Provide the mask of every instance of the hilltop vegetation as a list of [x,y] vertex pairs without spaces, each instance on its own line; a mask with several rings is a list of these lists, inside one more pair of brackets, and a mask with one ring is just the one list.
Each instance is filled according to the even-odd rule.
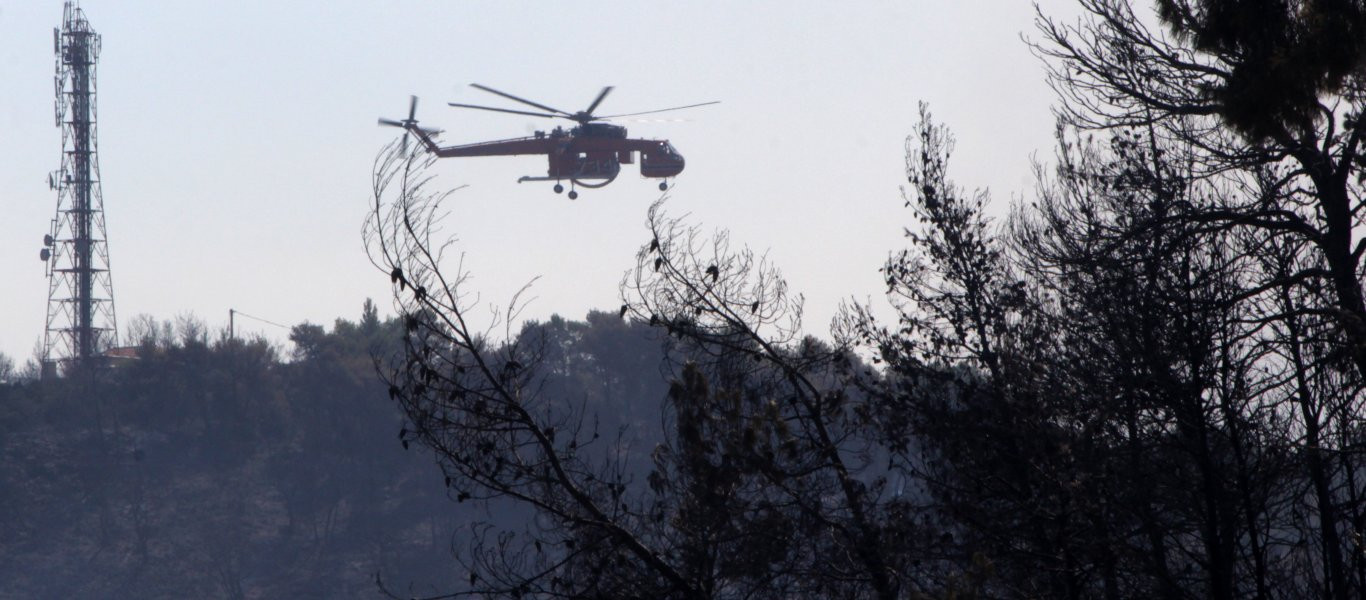
[[[330,330],[311,324],[293,328],[294,354],[285,358],[263,340],[208,339],[205,329],[190,320],[148,327],[137,360],[91,378],[75,375],[61,380],[0,385],[0,563],[0,597],[140,597],[311,598],[363,597],[377,594],[374,577],[379,572],[389,584],[431,591],[453,587],[461,575],[453,568],[452,547],[464,546],[471,524],[490,520],[486,505],[452,502],[428,451],[399,442],[401,417],[376,374],[375,359],[393,355],[399,346],[399,323],[379,319],[369,303],[359,321],[338,320]],[[622,425],[658,421],[657,405],[634,403],[635,398],[663,396],[659,345],[644,327],[594,312],[586,322],[552,321],[526,326],[523,337],[551,340],[558,351],[556,384],[564,395],[600,408]],[[503,512],[493,521],[508,528],[517,525],[518,514]]]

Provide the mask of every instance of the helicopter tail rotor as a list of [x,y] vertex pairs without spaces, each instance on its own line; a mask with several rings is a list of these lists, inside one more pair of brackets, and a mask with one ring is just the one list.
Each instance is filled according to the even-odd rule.
[[398,127],[404,129],[405,132],[400,142],[400,146],[405,154],[408,152],[408,140],[411,133],[416,132],[420,135],[425,138],[439,134],[442,130],[420,127],[415,115],[418,101],[418,97],[414,95],[410,97],[410,104],[408,118],[401,121],[383,118],[378,119],[378,124],[382,126]]

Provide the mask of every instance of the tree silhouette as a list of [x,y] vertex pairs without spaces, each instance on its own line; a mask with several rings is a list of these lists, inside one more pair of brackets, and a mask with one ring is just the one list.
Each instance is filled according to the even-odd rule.
[[[474,327],[466,272],[442,254],[456,247],[439,233],[446,194],[432,190],[422,160],[386,154],[376,165],[374,213],[366,229],[373,260],[392,282],[406,333],[403,352],[387,373],[390,395],[409,417],[399,439],[433,451],[456,500],[518,503],[531,524],[520,530],[479,529],[465,554],[469,588],[453,595],[604,597],[862,597],[1347,598],[1366,590],[1366,558],[1356,544],[1363,523],[1361,390],[1366,373],[1366,307],[1362,292],[1361,180],[1360,6],[1327,2],[1159,1],[1156,16],[1170,36],[1122,0],[1079,0],[1085,15],[1073,25],[1039,15],[1043,41],[1035,45],[1060,96],[1057,166],[1038,168],[1038,191],[999,225],[987,218],[989,194],[962,190],[947,175],[954,140],[925,110],[907,145],[908,246],[882,265],[893,319],[877,320],[872,306],[852,306],[838,319],[830,342],[803,335],[801,301],[767,258],[651,206],[645,238],[621,287],[623,305],[588,328],[561,320],[527,325],[517,336]],[[638,346],[587,351],[591,331],[650,328],[666,342],[667,360],[644,365]],[[629,371],[663,371],[669,390],[630,382]],[[516,301],[493,320],[505,330],[518,312]]]
[[623,308],[614,319],[650,327],[670,339],[671,390],[667,396],[622,398],[622,404],[654,404],[666,425],[646,467],[626,446],[627,436],[599,428],[617,416],[593,414],[589,405],[556,394],[579,359],[565,350],[576,333],[555,319],[498,342],[473,330],[464,271],[443,272],[441,251],[452,246],[436,237],[445,194],[426,192],[425,163],[390,152],[377,161],[374,209],[366,231],[375,265],[390,277],[406,329],[404,355],[386,374],[390,395],[410,418],[399,437],[433,450],[457,501],[510,501],[530,511],[528,528],[519,532],[483,530],[462,559],[470,574],[468,594],[633,597],[785,597],[808,594],[894,598],[916,588],[906,575],[912,569],[915,523],[904,521],[909,502],[889,485],[884,451],[870,439],[872,411],[853,381],[866,375],[847,348],[800,337],[800,296],[792,296],[777,270],[747,249],[733,250],[725,233],[708,237],[654,205],[648,216],[649,236],[622,284]]
[[1064,97],[1063,125],[1094,132],[1128,128],[1145,134],[1131,139],[1134,150],[1167,154],[1163,160],[1183,167],[1188,175],[1175,181],[1198,189],[1159,213],[1139,214],[1123,228],[1126,236],[1145,239],[1159,230],[1231,248],[1229,290],[1211,304],[1241,320],[1231,331],[1256,345],[1248,370],[1269,375],[1253,385],[1253,414],[1272,425],[1267,435],[1294,450],[1288,457],[1306,494],[1292,503],[1292,523],[1274,525],[1298,532],[1297,549],[1285,552],[1300,566],[1297,581],[1304,592],[1343,599],[1366,583],[1343,528],[1359,510],[1354,460],[1340,451],[1356,442],[1358,399],[1366,369],[1366,314],[1363,310],[1361,216],[1361,45],[1362,7],[1352,2],[1159,2],[1158,16],[1176,36],[1171,40],[1148,29],[1126,1],[1082,0],[1088,18],[1073,26],[1040,17],[1045,42],[1035,46],[1048,62],[1053,85]]

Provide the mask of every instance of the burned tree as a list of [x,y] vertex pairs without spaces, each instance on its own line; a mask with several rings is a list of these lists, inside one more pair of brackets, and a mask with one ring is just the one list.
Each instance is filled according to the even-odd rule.
[[[389,151],[377,163],[374,182],[375,205],[365,230],[372,261],[390,277],[405,327],[404,352],[384,367],[390,397],[402,407],[409,421],[398,433],[402,443],[432,450],[455,500],[512,503],[531,515],[524,531],[484,530],[460,557],[469,572],[469,590],[457,594],[696,598],[765,597],[816,594],[894,599],[916,589],[907,549],[916,546],[906,500],[888,484],[887,453],[867,437],[873,412],[851,381],[868,375],[848,349],[799,336],[801,297],[792,296],[777,270],[747,249],[731,250],[726,234],[703,237],[696,228],[666,216],[658,203],[649,211],[649,236],[622,284],[622,318],[655,327],[669,341],[672,388],[665,398],[637,398],[630,401],[662,404],[665,424],[648,462],[616,432],[598,430],[592,407],[547,393],[547,348],[533,340],[475,330],[463,265],[445,262],[453,242],[440,238],[440,217],[449,194],[434,190],[423,161]],[[519,308],[514,304],[494,321],[505,326]]]

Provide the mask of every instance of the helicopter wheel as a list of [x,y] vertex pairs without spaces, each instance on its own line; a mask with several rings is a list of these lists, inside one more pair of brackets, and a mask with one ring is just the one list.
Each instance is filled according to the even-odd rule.
[[668,187],[668,183],[663,181],[659,183],[658,188],[661,191],[667,191]]
[[559,194],[563,192],[564,191],[564,187],[560,184],[557,183],[553,188],[554,193]]
[[568,199],[573,200],[577,199],[578,195],[579,194],[575,191],[571,190],[568,194]]

